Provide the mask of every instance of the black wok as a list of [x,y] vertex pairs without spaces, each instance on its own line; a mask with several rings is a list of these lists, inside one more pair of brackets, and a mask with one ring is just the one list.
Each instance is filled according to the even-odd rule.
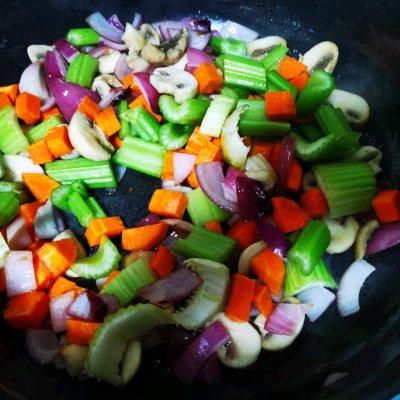
[[[353,317],[340,318],[334,305],[317,323],[307,324],[302,334],[291,348],[280,354],[264,353],[255,366],[245,371],[223,370],[223,383],[212,387],[196,385],[185,387],[173,378],[153,355],[146,356],[140,371],[128,386],[118,389],[106,384],[93,381],[79,381],[52,367],[39,367],[30,360],[24,348],[22,335],[10,330],[1,321],[0,332],[0,398],[23,399],[73,400],[87,398],[129,399],[133,398],[224,399],[256,399],[260,398],[299,399],[389,399],[400,391],[400,295],[399,246],[368,259],[378,269],[366,283],[361,295],[361,311]],[[195,1],[163,0],[131,1],[59,0],[49,1],[10,0],[0,2],[0,85],[16,81],[29,61],[26,54],[28,44],[49,44],[65,34],[69,28],[83,26],[85,17],[95,10],[101,10],[106,16],[117,13],[123,21],[131,19],[134,11],[142,13],[147,20],[171,19],[191,15],[202,15],[218,18],[235,20],[259,31],[262,35],[276,34],[287,38],[290,48],[305,51],[319,41],[330,40],[338,44],[340,51],[339,63],[335,72],[338,87],[358,93],[366,98],[372,110],[371,120],[362,139],[363,143],[378,146],[384,153],[383,165],[385,173],[381,180],[384,186],[391,187],[400,184],[400,68],[400,18],[397,1],[341,0],[329,1],[292,0],[274,1],[199,0]],[[119,190],[112,195],[100,190],[96,194],[109,214],[122,214],[128,226],[144,215],[149,198],[158,181],[131,171],[125,175]],[[334,276],[339,277],[352,260],[352,254],[347,253],[330,260]],[[349,373],[345,378],[327,387],[322,385],[327,376],[337,372]]]

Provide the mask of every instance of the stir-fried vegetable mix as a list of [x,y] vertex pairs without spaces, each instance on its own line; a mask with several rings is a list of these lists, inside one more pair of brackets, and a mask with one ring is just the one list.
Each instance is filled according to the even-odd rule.
[[[345,317],[359,310],[359,293],[366,278],[376,269],[363,258],[400,243],[400,192],[396,189],[377,191],[376,177],[382,155],[378,149],[360,144],[360,130],[370,116],[367,102],[359,96],[338,89],[332,74],[339,57],[336,44],[323,41],[298,58],[291,56],[285,39],[275,36],[259,38],[256,32],[230,21],[214,27],[208,19],[191,18],[146,24],[139,14],[124,26],[115,14],[107,19],[95,12],[85,20],[90,27],[74,28],[52,46],[32,45],[27,50],[32,64],[25,69],[18,84],[0,87],[0,290],[9,298],[2,315],[11,328],[25,330],[28,351],[40,365],[62,361],[71,375],[86,375],[117,385],[125,385],[139,369],[143,350],[152,342],[168,353],[166,365],[183,382],[216,382],[221,364],[242,369],[255,363],[262,349],[273,351],[288,347],[300,333],[306,317],[314,323],[337,297],[339,313]],[[116,188],[127,167],[162,180],[162,188],[155,190],[148,205],[149,214],[133,226],[126,226],[123,215],[111,215],[97,200],[90,189]],[[324,253],[339,254],[354,246],[355,260],[338,283],[334,257],[330,266],[325,263]],[[65,225],[64,214],[73,215],[85,231],[82,241]]]

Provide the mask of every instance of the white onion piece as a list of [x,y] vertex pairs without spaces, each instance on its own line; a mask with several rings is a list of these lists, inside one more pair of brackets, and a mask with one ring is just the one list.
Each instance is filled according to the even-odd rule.
[[51,324],[55,333],[58,333],[66,330],[66,322],[69,317],[67,313],[68,308],[74,299],[74,291],[70,291],[62,295],[52,298],[50,302],[50,310]]
[[261,240],[255,243],[254,243],[246,248],[242,253],[239,259],[238,264],[238,272],[241,274],[247,275],[250,273],[250,269],[251,259],[267,247],[265,241]]
[[43,168],[39,165],[33,164],[32,160],[28,157],[17,155],[4,155],[1,159],[1,163],[5,171],[5,178],[7,181],[18,182],[22,182],[22,173],[35,173],[44,174]]
[[45,365],[49,364],[53,361],[57,354],[60,349],[60,345],[58,340],[55,334],[52,330],[48,329],[30,329],[26,331],[25,341],[27,350],[34,361],[41,365]]
[[24,217],[18,217],[8,226],[6,231],[7,237],[8,245],[11,250],[24,250],[33,242],[31,237],[26,227]]
[[242,25],[232,21],[228,20],[229,21],[225,22],[219,32],[223,38],[231,38],[241,40],[248,42],[252,41],[258,38],[259,34],[253,30],[250,29]]
[[38,60],[26,68],[23,72],[20,79],[19,87],[20,93],[27,92],[38,97],[43,101],[49,98],[49,93],[46,85],[45,80],[41,72],[41,64]]
[[360,310],[359,297],[361,289],[365,281],[371,273],[375,271],[376,268],[363,259],[361,259],[352,263],[342,276],[337,293],[337,303],[339,314],[344,317],[354,314]]
[[196,159],[196,155],[192,154],[175,152],[174,151],[173,156],[174,182],[176,186],[184,181],[190,174],[195,164]]
[[7,292],[8,297],[14,296],[22,293],[26,293],[37,289],[34,269],[32,252],[28,251],[12,251],[5,257],[5,276]]
[[261,339],[259,334],[249,322],[239,323],[235,322],[226,317],[224,313],[219,313],[214,320],[220,321],[230,335],[230,340],[227,346],[222,346],[217,352],[219,360],[225,365],[229,367],[238,369],[245,368],[253,364],[257,359],[261,350]]
[[165,189],[171,190],[183,193],[188,193],[192,191],[193,190],[192,188],[188,186],[176,185],[175,184],[173,180],[163,180],[162,183],[162,188]]
[[331,292],[325,288],[321,286],[322,287],[312,287],[305,290],[298,294],[297,296],[302,303],[306,303],[311,305],[311,308],[307,311],[307,315],[311,322],[315,322],[328,308],[335,299],[335,294]]

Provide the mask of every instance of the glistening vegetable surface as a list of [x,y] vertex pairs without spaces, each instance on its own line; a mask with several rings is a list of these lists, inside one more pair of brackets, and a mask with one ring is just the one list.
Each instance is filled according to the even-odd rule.
[[[188,231],[179,231],[179,224],[173,224],[178,234],[182,236],[173,246],[168,241],[168,223],[162,221],[142,227],[135,227],[112,223],[96,208],[88,198],[94,198],[82,186],[82,180],[91,188],[116,186],[116,181],[111,168],[112,162],[107,162],[91,159],[86,160],[82,159],[50,162],[46,167],[46,171],[53,180],[39,177],[29,171],[24,171],[24,181],[38,201],[46,201],[54,188],[58,186],[57,181],[63,185],[71,185],[71,192],[66,191],[67,203],[70,209],[85,226],[90,220],[90,230],[86,232],[86,238],[99,237],[106,235],[113,239],[122,233],[122,248],[126,250],[145,251],[151,251],[155,248],[159,249],[160,242],[169,243],[169,250],[171,254],[176,253],[177,259],[183,255],[189,257],[202,257],[211,260],[224,262],[235,267],[236,263],[234,249],[235,241],[253,243],[259,239],[257,229],[240,230],[233,239],[223,223],[220,230],[207,233],[211,226],[215,227],[215,221],[227,219],[217,212],[218,208],[213,202],[215,197],[203,188],[204,182],[197,175],[198,165],[214,162],[220,163],[223,159],[224,166],[242,168],[247,173],[246,162],[249,151],[257,151],[256,142],[252,143],[247,137],[243,144],[238,132],[245,134],[240,127],[240,115],[235,114],[222,129],[223,135],[221,144],[216,132],[196,132],[192,122],[202,126],[202,119],[206,118],[209,125],[209,117],[206,112],[213,109],[207,96],[201,89],[203,84],[208,87],[215,87],[215,94],[220,90],[215,83],[215,75],[193,74],[200,77],[198,84],[198,93],[192,93],[193,98],[184,100],[181,104],[169,97],[162,97],[160,106],[161,114],[157,114],[158,110],[152,107],[150,99],[146,110],[146,125],[125,121],[130,123],[126,138],[118,137],[118,125],[122,125],[112,107],[102,111],[93,107],[87,117],[94,120],[96,127],[91,133],[95,141],[110,152],[115,148],[119,149],[113,160],[118,163],[156,177],[162,176],[164,180],[173,180],[181,171],[174,171],[174,163],[168,163],[168,151],[177,153],[186,152],[195,156],[195,166],[183,180],[179,180],[179,185],[161,191],[153,195],[150,202],[150,211],[159,215],[159,217],[181,218],[190,202],[190,195],[184,194],[190,187],[196,188],[200,185],[209,201],[207,208],[200,217],[192,220],[194,225],[203,225],[204,215],[217,215],[213,220],[207,221],[204,227],[198,226],[192,228],[192,232],[187,237]],[[310,169],[310,164],[297,160],[296,155],[304,161],[309,161],[309,148],[301,148],[296,150],[297,154],[288,153],[287,148],[278,141],[272,145],[265,142],[262,155],[280,177],[279,184],[279,192],[274,191],[263,188],[256,182],[246,185],[240,184],[235,186],[234,195],[238,185],[240,194],[236,196],[236,200],[239,204],[239,209],[246,208],[240,215],[250,220],[239,222],[249,223],[253,222],[252,226],[258,227],[254,220],[264,214],[267,218],[272,216],[271,224],[276,225],[279,233],[295,232],[305,227],[309,217],[299,204],[300,186],[303,169]],[[250,320],[250,308],[253,298],[257,298],[258,312],[266,312],[267,308],[266,304],[273,304],[268,291],[276,295],[273,300],[275,304],[284,303],[285,299],[279,296],[279,292],[283,287],[282,263],[268,263],[252,262],[258,266],[254,270],[256,276],[245,277],[241,282],[248,282],[248,285],[234,285],[230,293],[215,294],[212,286],[218,274],[205,278],[200,293],[196,292],[187,299],[190,307],[194,307],[202,316],[199,328],[204,328],[206,322],[210,321],[217,312],[223,310],[225,301],[229,294],[229,316],[239,315]],[[250,93],[256,100],[260,100],[257,96],[266,90],[270,93],[284,91],[285,95],[272,96],[274,109],[274,113],[269,113],[271,109],[267,103],[261,98],[266,112],[264,119],[271,116],[283,120],[276,122],[285,124],[282,133],[286,133],[287,126],[298,124],[300,121],[294,121],[293,103],[289,98],[297,93],[293,90],[285,91],[283,77],[276,80],[276,74],[267,73],[266,69],[272,68],[267,62],[252,61],[241,54],[239,59],[229,55],[233,48],[225,45],[224,50],[228,55],[222,64],[222,68],[227,67],[227,78],[224,82],[236,84],[234,90],[237,96],[242,97],[249,95],[243,89],[250,91],[256,89],[258,93]],[[341,179],[341,167],[348,167],[345,163],[337,162],[338,166],[330,170],[323,170],[319,165],[315,169],[320,178],[319,182],[320,188],[327,198],[330,208],[340,207],[346,211],[336,211],[330,216],[335,216],[342,212],[351,213],[362,211],[371,206],[371,199],[375,193],[375,180],[371,178],[371,173],[368,168],[368,174],[358,174],[358,169],[346,172]],[[152,257],[150,257],[147,264],[139,253],[138,258],[142,259],[140,263],[133,263],[119,273],[119,267],[107,277],[105,281],[99,283],[104,293],[114,292],[124,305],[142,300],[136,296],[138,289],[144,286],[152,284],[156,278],[152,270]],[[139,26],[132,28],[128,26],[120,37],[130,49],[135,47],[136,56],[151,65],[146,67],[151,72],[153,67],[168,65],[173,57],[166,48],[156,43],[152,43],[165,29],[155,33],[147,26]],[[40,253],[39,263],[33,266],[36,270],[35,281],[45,290],[52,286],[53,276],[65,273],[69,278],[71,273],[78,273],[74,269],[75,260],[71,260],[61,246],[47,246],[42,250],[44,244],[35,242],[28,251]],[[65,324],[69,307],[68,301],[72,295],[69,290],[58,296],[66,296],[52,303],[50,309],[57,314],[57,331],[65,326],[68,339],[71,343],[80,344],[93,343],[91,339],[95,331],[99,326],[97,321],[91,321],[83,323],[75,321]],[[326,132],[329,141],[313,145],[311,154],[316,155],[319,162],[330,161],[333,153],[338,160],[342,156],[348,156],[348,152],[341,151],[349,143],[345,141],[344,132]],[[137,347],[128,345],[130,350],[122,364],[121,380],[108,377],[101,369],[102,361],[100,351],[96,355],[93,370],[95,376],[111,381],[117,384],[125,383],[140,356]],[[324,73],[319,73],[310,83],[308,89],[306,84],[304,88],[306,94],[298,104],[302,105],[302,114],[319,104],[328,90],[323,86],[315,92],[315,86],[326,84],[324,77],[330,86],[333,80],[327,78]],[[149,89],[138,83],[139,72],[137,64],[132,62],[128,66],[134,73],[128,72],[120,84],[128,89],[125,94],[131,107],[135,109],[134,99],[141,90],[144,98],[149,98]],[[180,132],[185,135],[180,143],[180,147],[171,149],[164,139],[158,138],[157,129],[157,123],[150,122],[153,117],[163,125],[167,121],[181,126],[186,129],[176,130],[178,137]],[[13,251],[21,251],[26,245],[26,231],[29,235],[29,226],[27,221],[24,235],[20,236],[20,220],[10,225],[7,230],[7,242]],[[119,41],[119,32],[116,36],[115,29],[123,31],[113,18],[114,23],[108,22],[97,14],[95,18],[90,18],[91,25],[109,40],[111,37]],[[176,45],[173,49],[175,53],[181,55],[185,52],[187,47],[185,29],[190,30],[194,36],[193,24],[186,21],[180,21],[176,39],[168,45]],[[345,200],[349,204],[335,204],[338,190],[349,190],[348,177],[352,172],[358,179],[357,188],[364,189],[359,191],[353,190]],[[13,326],[19,327],[21,316],[16,313],[15,300],[11,299],[10,304],[7,308],[6,319]],[[101,265],[102,269],[97,270],[96,263],[84,263],[85,276],[100,277],[104,270],[115,268],[107,265]],[[20,292],[27,303],[34,311],[38,308],[46,311],[43,300]],[[275,236],[268,239],[265,232],[260,236],[268,243],[283,242],[281,237]],[[103,85],[102,90],[111,90],[116,81],[108,77],[104,81],[108,87]],[[14,277],[7,272],[10,268],[7,262],[6,275],[6,285],[14,284]],[[320,258],[325,247],[325,243],[317,252],[313,251],[313,258]],[[38,321],[31,319],[34,312],[22,323],[37,325]],[[161,60],[155,61],[153,56],[149,58],[149,51],[157,51]],[[158,88],[161,95],[171,94],[169,85],[168,89]],[[205,28],[206,32],[196,32],[196,36],[210,35],[209,28]],[[189,146],[190,140],[194,134],[198,135],[194,141],[198,146]],[[304,268],[311,272],[300,263],[295,272],[302,274]],[[82,155],[79,140],[74,147],[78,154]],[[394,210],[391,214],[396,215],[397,204],[395,199],[391,204]],[[263,286],[263,296],[258,295],[258,284]],[[47,269],[52,272],[45,280],[42,275]],[[33,271],[25,265],[21,264],[21,271]],[[321,284],[324,279],[320,277],[311,282]],[[228,194],[221,193],[226,196],[230,195],[229,201],[235,201],[233,194]],[[280,71],[280,57],[274,62]],[[20,275],[25,278],[32,280],[32,274]],[[258,118],[258,114],[248,114],[248,118]],[[245,179],[257,181],[252,170],[252,176]],[[272,210],[267,200],[273,196]],[[175,315],[180,315],[179,305],[174,305],[177,310]],[[358,136],[354,134],[349,136],[357,142]],[[284,157],[287,165],[283,168],[281,162]],[[68,105],[68,111],[77,104],[73,103]],[[105,96],[104,92],[97,88],[100,96]],[[23,290],[25,283],[21,278],[20,284]],[[356,150],[357,144],[352,142],[352,149]],[[112,334],[102,333],[106,336],[111,336],[108,340],[112,340]],[[256,202],[257,199],[262,199],[262,206]],[[280,257],[285,253],[281,251],[275,257]],[[187,324],[175,318],[176,323]],[[277,235],[273,229],[268,234]],[[135,337],[128,340],[136,341],[140,338]],[[243,75],[247,79],[238,82]],[[298,262],[299,257],[295,257],[293,263]],[[245,301],[236,293],[242,293]],[[66,60],[71,62],[79,56]],[[217,118],[219,128],[221,115]],[[316,99],[312,98],[313,93],[317,93]],[[290,112],[286,109],[290,101]],[[96,268],[95,272],[87,270],[91,268]],[[58,104],[62,111],[67,109]],[[338,181],[342,186],[335,188]],[[178,118],[173,112],[178,110]],[[216,180],[215,184],[221,184],[220,180]],[[105,322],[103,332],[107,332]],[[269,133],[265,127],[265,136]],[[75,202],[79,198],[78,208]],[[271,250],[280,250],[277,246]],[[319,110],[315,109],[316,114],[319,115]],[[261,71],[260,65],[266,68]],[[226,77],[217,71],[219,76]],[[45,140],[47,132],[43,132]],[[228,234],[229,238],[220,232]],[[330,282],[332,288],[336,285]],[[198,365],[199,370],[204,365]],[[320,128],[324,132],[324,125]],[[264,260],[260,256],[257,260]],[[151,34],[144,33],[150,30]],[[67,121],[69,116],[64,115]],[[187,134],[189,139],[184,140]],[[294,249],[299,251],[295,244]],[[239,71],[233,70],[240,67]],[[197,299],[202,299],[200,304]],[[207,85],[203,83],[207,79]],[[282,168],[285,172],[282,176]],[[214,225],[208,225],[213,221]],[[228,279],[224,279],[225,285]],[[271,85],[280,86],[275,88]],[[308,117],[312,118],[311,112]],[[37,273],[40,269],[42,274]],[[260,301],[266,302],[261,305]],[[250,68],[247,72],[246,66]],[[54,153],[53,157],[58,158]],[[280,201],[275,200],[279,197]]]

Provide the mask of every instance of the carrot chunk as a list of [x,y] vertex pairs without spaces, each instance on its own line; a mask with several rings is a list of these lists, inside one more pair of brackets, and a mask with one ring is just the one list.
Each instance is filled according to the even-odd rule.
[[112,217],[100,218],[96,218],[92,219],[85,233],[85,236],[88,241],[90,247],[100,244],[100,240],[103,235],[106,235],[111,238],[120,235],[125,228],[122,219],[118,216],[114,216]]
[[265,285],[257,284],[255,289],[253,301],[257,308],[259,312],[265,316],[267,319],[271,313],[273,309],[273,304],[270,292],[267,286]]
[[242,252],[244,250],[253,243],[257,241],[258,237],[256,230],[256,225],[255,221],[246,221],[238,220],[232,226],[227,233],[227,237],[228,236],[236,240],[238,249]]
[[24,92],[17,97],[15,104],[15,111],[18,117],[23,120],[26,124],[30,125],[34,124],[40,120],[40,110],[41,102],[40,98],[27,92]]
[[48,148],[50,152],[55,158],[59,158],[72,152],[73,148],[70,142],[68,134],[68,129],[66,125],[60,125],[62,126],[55,127],[49,130],[49,131],[45,138],[46,143]]
[[50,162],[51,162],[55,159],[53,155],[48,148],[45,139],[42,139],[35,143],[33,143],[29,146],[28,151],[29,155],[31,159],[34,164],[44,164]]
[[299,61],[293,58],[293,57],[285,56],[280,62],[278,68],[278,72],[284,79],[289,80],[295,78],[303,73],[307,71],[307,66]]
[[122,235],[122,249],[130,251],[151,250],[159,243],[164,239],[168,232],[168,225],[164,223],[160,222],[155,224],[132,228],[123,230]]
[[290,91],[277,91],[275,92],[267,92],[265,101],[266,105],[266,114],[268,119],[275,121],[275,120],[280,121],[290,120],[295,118],[297,114],[296,108],[293,96]]
[[301,206],[306,213],[312,218],[320,218],[325,216],[328,214],[329,210],[327,202],[323,193],[319,188],[313,188],[303,193],[300,197],[300,202]]
[[97,103],[88,96],[86,94],[81,101],[78,107],[78,110],[84,113],[87,117],[93,121],[94,121],[97,116],[101,111],[101,110]]
[[372,204],[376,214],[377,214],[378,218],[381,223],[388,223],[398,221],[400,220],[400,190],[389,189],[391,190],[385,190],[378,193],[372,201]]
[[96,123],[104,133],[108,137],[113,135],[118,132],[122,128],[112,106],[110,106],[105,109],[95,116],[95,121]]
[[283,197],[276,197],[271,199],[271,202],[273,206],[273,218],[277,225],[280,230],[284,233],[288,233],[302,229],[306,225],[310,218],[294,201]]
[[149,263],[151,268],[156,274],[159,278],[163,278],[167,276],[171,273],[174,268],[176,261],[174,254],[167,249],[164,245],[160,244],[157,248],[156,252],[152,256]]
[[52,190],[59,186],[59,183],[47,176],[43,174],[35,173],[23,173],[22,175],[23,181],[35,198],[42,203],[45,203],[50,197]]
[[206,63],[201,63],[197,68],[194,73],[195,78],[198,82],[198,89],[199,93],[212,94],[220,91],[223,84],[223,78],[214,64]]
[[50,299],[59,296],[72,290],[74,290],[78,289],[78,287],[75,282],[69,280],[61,276],[59,276],[54,283],[51,288],[49,292],[49,295]]
[[182,193],[170,190],[164,189],[158,189],[154,191],[154,192],[150,201],[148,208],[151,213],[169,218],[182,218],[185,212],[187,205],[188,201],[187,197]]
[[67,319],[66,323],[67,327],[67,337],[69,342],[72,343],[83,346],[86,346],[94,336],[95,332],[101,325],[101,323],[86,321],[79,320],[75,319]]

